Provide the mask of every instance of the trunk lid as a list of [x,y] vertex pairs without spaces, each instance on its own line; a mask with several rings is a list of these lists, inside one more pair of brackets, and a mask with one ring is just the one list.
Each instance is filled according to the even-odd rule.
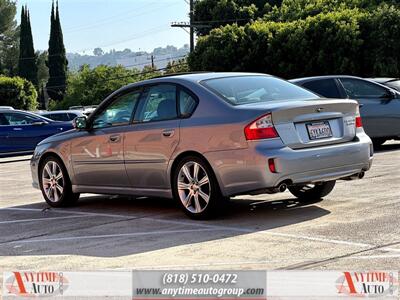
[[[355,120],[358,109],[358,102],[351,100],[317,99],[319,100],[291,101],[275,103],[264,103],[265,112],[271,112],[274,126],[284,144],[293,149],[298,149],[347,142],[353,140],[356,134]],[[254,104],[252,108],[261,108],[261,103]]]

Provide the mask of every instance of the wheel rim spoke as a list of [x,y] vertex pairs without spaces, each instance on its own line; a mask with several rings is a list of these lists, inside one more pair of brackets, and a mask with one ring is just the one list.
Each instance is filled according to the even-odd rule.
[[189,193],[185,199],[185,203],[184,204],[187,209],[189,206],[190,206],[192,197],[193,196],[192,192],[189,192]]
[[209,200],[209,196],[205,193],[203,191],[199,190],[198,193],[201,198],[208,204]]
[[50,169],[49,164],[47,164],[45,165],[45,169],[46,171],[48,176],[51,177],[53,176],[51,175],[53,175],[51,170]]
[[198,183],[199,186],[202,186],[209,183],[209,180],[208,176],[204,176]]
[[187,165],[184,165],[182,169],[183,172],[186,177],[189,181],[192,181],[193,179],[190,174],[189,167],[188,169]]
[[194,195],[195,211],[196,213],[200,213],[202,210],[199,199],[198,194],[196,194]]
[[193,178],[196,182],[198,180],[199,166],[199,164],[195,163],[194,162],[193,171]]
[[190,188],[190,184],[185,183],[183,182],[179,182],[178,185],[178,189],[181,190],[189,190]]

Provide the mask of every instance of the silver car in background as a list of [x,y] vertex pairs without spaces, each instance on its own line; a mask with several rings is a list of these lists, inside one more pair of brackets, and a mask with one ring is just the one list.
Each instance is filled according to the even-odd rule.
[[56,135],[41,142],[37,147],[31,162],[33,185],[41,189],[47,204],[56,207],[70,205],[76,201],[81,193],[113,194],[173,198],[177,199],[186,213],[193,218],[206,218],[222,210],[224,201],[233,195],[284,192],[286,188],[302,202],[306,203],[325,196],[330,193],[338,179],[360,179],[371,166],[373,154],[371,139],[363,132],[357,101],[324,99],[309,91],[283,80],[263,74],[239,73],[203,73],[170,76],[144,81],[127,86],[110,95],[88,118],[82,117],[75,119],[75,130]]

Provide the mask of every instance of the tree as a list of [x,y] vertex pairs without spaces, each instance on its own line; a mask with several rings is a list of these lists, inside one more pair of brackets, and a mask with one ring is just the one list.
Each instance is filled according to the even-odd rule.
[[66,89],[67,79],[67,70],[68,62],[66,58],[66,52],[63,40],[62,30],[60,21],[59,12],[58,1],[55,9],[54,7],[54,1],[52,5],[51,20],[51,27],[50,34],[48,55],[47,66],[49,70],[49,79],[46,86],[50,98],[57,101],[61,101],[64,97]]
[[254,21],[258,18],[263,16],[267,8],[275,5],[279,5],[283,0],[200,0],[195,2],[194,13],[194,21],[199,25],[207,25],[205,26],[200,26],[196,28],[196,33],[199,35],[207,35],[212,29],[229,24],[233,24],[244,25],[250,22]]
[[101,48],[95,48],[93,52],[94,55],[97,56],[101,56],[105,53],[104,52]]
[[4,74],[10,76],[16,75],[17,71],[18,63],[18,28],[16,20],[15,22],[16,10],[16,5],[15,1],[9,0],[0,0],[0,74]]
[[39,109],[43,110],[47,110],[48,106],[48,102],[47,99],[44,85],[42,83],[40,90],[38,100]]
[[19,58],[18,73],[19,77],[24,78],[32,82],[37,89],[39,89],[38,82],[38,68],[36,62],[36,57],[34,49],[32,33],[30,21],[30,17],[28,8],[26,6],[22,8],[21,13],[20,39],[20,51]]
[[46,65],[46,61],[48,60],[48,52],[46,51],[41,52],[37,51],[36,53],[37,59],[38,72],[38,76],[39,86],[41,86],[44,84],[46,84],[49,78],[49,71]]
[[147,68],[141,72],[136,69],[128,69],[121,66],[111,66],[101,65],[92,69],[87,65],[83,65],[78,72],[70,73],[68,80],[68,86],[66,95],[63,101],[58,103],[55,108],[62,109],[66,109],[71,106],[84,105],[95,105],[100,103],[107,96],[116,90],[128,84],[160,75],[160,73],[154,71],[150,68]]
[[35,88],[31,82],[25,79],[18,77],[10,77],[0,76],[0,105],[11,106],[18,109],[29,110],[35,110],[38,104],[37,101],[37,92]]
[[165,73],[168,74],[173,74],[189,72],[189,69],[186,59],[180,59],[180,60],[169,62],[168,62]]

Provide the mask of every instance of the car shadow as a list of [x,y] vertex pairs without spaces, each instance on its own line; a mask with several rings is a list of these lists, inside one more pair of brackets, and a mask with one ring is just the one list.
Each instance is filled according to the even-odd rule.
[[185,245],[190,245],[256,233],[305,222],[326,216],[331,212],[314,204],[302,205],[293,199],[284,199],[267,202],[268,198],[259,200],[248,199],[244,198],[232,200],[223,210],[218,218],[206,221],[196,221],[188,219],[179,208],[176,201],[164,199],[158,199],[102,196],[89,196],[80,200],[77,206],[61,210],[50,208],[42,202],[29,205],[13,207],[8,210],[0,210],[0,214],[8,213],[7,219],[23,220],[41,218],[50,218],[36,222],[0,224],[0,231],[5,233],[0,239],[0,256],[18,256],[79,255],[93,257],[118,257],[143,253]]
[[376,153],[380,153],[391,152],[400,150],[400,142],[396,142],[398,141],[394,142],[386,143],[377,148],[374,149],[375,154]]

